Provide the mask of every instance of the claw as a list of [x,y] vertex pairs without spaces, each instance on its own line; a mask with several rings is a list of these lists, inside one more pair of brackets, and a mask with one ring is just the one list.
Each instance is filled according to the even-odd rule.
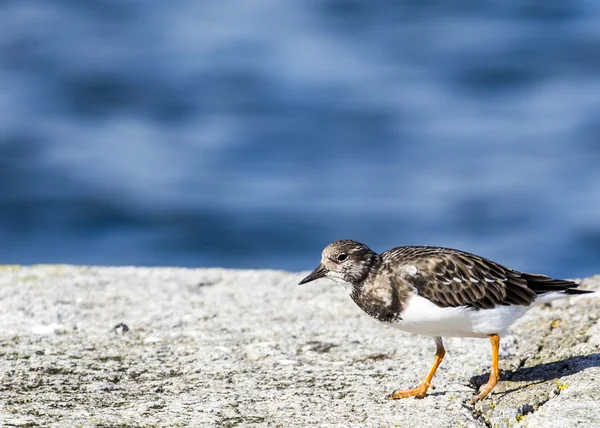
[[415,388],[407,390],[396,390],[391,394],[387,396],[387,400],[404,399],[402,398],[414,397],[418,399],[421,399],[425,397],[427,392],[428,388],[432,388],[433,390],[433,386],[430,382],[423,381],[420,385]]
[[495,378],[491,378],[489,382],[486,384],[482,385],[479,389],[479,393],[472,398],[470,402],[471,405],[473,405],[478,401],[488,396],[497,384],[497,379]]

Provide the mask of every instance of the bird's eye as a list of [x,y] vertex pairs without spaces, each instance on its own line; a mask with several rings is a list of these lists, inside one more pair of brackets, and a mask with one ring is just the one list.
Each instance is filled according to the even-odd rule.
[[347,259],[347,255],[344,253],[340,253],[339,255],[338,253],[337,260],[341,262]]

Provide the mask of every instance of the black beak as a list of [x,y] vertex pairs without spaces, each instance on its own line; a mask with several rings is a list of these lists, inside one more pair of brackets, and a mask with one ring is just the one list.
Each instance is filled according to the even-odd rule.
[[299,282],[299,285],[307,283],[326,276],[326,272],[327,272],[326,268],[321,264],[310,273],[310,274]]

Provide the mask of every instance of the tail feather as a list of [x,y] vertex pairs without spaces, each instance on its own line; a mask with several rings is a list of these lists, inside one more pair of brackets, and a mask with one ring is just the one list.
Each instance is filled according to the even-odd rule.
[[553,292],[563,292],[563,294],[572,295],[578,295],[592,293],[595,291],[591,290],[583,290],[576,288],[580,285],[572,281],[555,279],[543,275],[533,274],[523,274],[523,278],[527,281],[527,286],[538,295]]
[[569,295],[580,295],[592,293],[596,292],[593,290],[587,290],[572,288],[568,289],[567,289],[562,293]]

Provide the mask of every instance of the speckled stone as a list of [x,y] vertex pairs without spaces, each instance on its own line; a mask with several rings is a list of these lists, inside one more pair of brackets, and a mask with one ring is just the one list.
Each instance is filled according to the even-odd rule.
[[[360,311],[341,288],[326,280],[300,286],[296,285],[302,275],[285,272],[164,268],[106,268],[63,266],[3,266],[0,275],[0,426],[220,426],[350,426],[503,427],[600,426],[600,398],[597,386],[600,379],[600,344],[599,335],[600,298],[576,298],[559,301],[531,310],[514,326],[512,334],[502,340],[501,366],[505,371],[495,393],[474,407],[467,404],[477,385],[487,381],[490,353],[488,340],[451,338],[445,340],[448,353],[434,380],[436,387],[424,400],[385,401],[385,396],[396,388],[416,386],[428,369],[435,349],[432,338],[412,336],[378,323]],[[584,280],[583,288],[600,289],[600,276]]]

